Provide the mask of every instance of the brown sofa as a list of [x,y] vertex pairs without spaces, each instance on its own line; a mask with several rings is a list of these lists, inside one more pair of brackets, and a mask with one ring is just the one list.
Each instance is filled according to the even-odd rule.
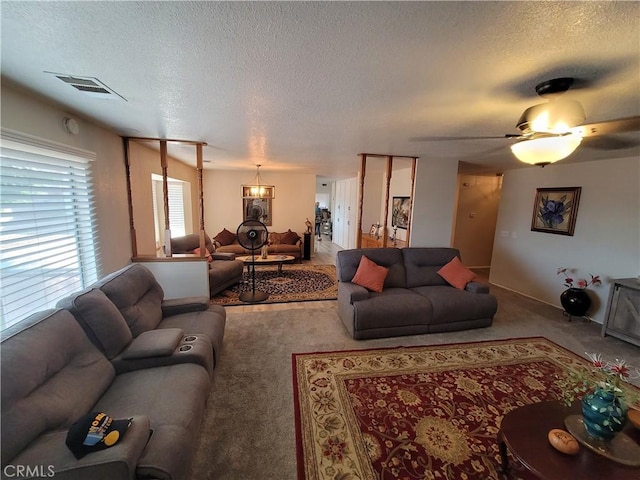
[[[272,255],[288,255],[292,256],[300,263],[302,263],[303,253],[303,240],[301,236],[289,229],[287,232],[278,233],[274,232],[269,232],[268,247],[268,253]],[[237,255],[251,255],[251,251],[241,246],[238,242],[235,234],[224,228],[220,233],[213,238],[216,253],[233,253]]]

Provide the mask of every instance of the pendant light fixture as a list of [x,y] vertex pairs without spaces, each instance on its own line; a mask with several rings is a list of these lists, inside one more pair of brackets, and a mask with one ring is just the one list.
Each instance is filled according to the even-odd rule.
[[242,185],[242,194],[243,198],[250,198],[271,199],[275,198],[275,185],[266,185],[262,183],[260,175],[260,170],[261,164],[256,165],[257,169],[256,175],[252,184],[246,185]]

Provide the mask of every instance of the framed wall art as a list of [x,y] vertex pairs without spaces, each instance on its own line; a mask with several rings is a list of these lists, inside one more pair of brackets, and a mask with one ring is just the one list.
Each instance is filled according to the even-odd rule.
[[243,221],[250,220],[257,220],[268,226],[272,226],[272,199],[268,198],[243,198]]
[[407,229],[409,221],[410,211],[410,197],[406,196],[394,196],[392,199],[392,226],[402,229]]
[[581,190],[581,187],[562,187],[560,188],[537,188],[535,197],[531,227],[531,231],[536,231],[556,234],[573,236],[574,232]]

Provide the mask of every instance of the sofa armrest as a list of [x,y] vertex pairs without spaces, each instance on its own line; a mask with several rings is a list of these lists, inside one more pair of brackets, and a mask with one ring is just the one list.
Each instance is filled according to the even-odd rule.
[[236,259],[236,254],[231,252],[216,252],[211,255],[212,256],[212,260],[221,260],[225,261],[234,260]]
[[45,477],[50,476],[56,479],[73,480],[84,480],[90,478],[94,480],[132,480],[136,478],[135,472],[139,459],[143,453],[151,434],[149,417],[143,416],[133,416],[131,424],[123,438],[116,444],[109,448],[88,454],[80,459],[76,459],[65,443],[68,430],[58,430],[42,434],[15,458],[3,469],[3,473],[12,471],[11,465],[20,466],[30,466],[34,469],[41,469]]
[[168,317],[174,315],[199,311],[206,311],[209,306],[209,298],[205,296],[199,296],[195,297],[188,297],[164,300],[161,305],[163,317]]
[[128,360],[153,357],[169,356],[173,354],[175,349],[182,339],[184,335],[183,330],[176,328],[162,328],[144,332],[133,340],[121,355],[121,359]]
[[350,301],[349,302],[351,305],[355,302],[367,299],[370,297],[370,293],[366,288],[356,284],[349,282],[339,282],[339,287]]
[[465,291],[468,291],[474,293],[489,293],[490,289],[490,288],[489,284],[482,282],[477,282],[473,281],[468,283],[465,287]]

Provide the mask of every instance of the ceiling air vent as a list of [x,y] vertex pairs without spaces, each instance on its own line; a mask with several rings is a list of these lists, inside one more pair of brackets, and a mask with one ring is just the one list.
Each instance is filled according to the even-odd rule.
[[44,72],[53,75],[60,80],[82,93],[95,98],[110,99],[121,99],[126,101],[127,100],[95,77],[83,77],[70,75],[60,74],[52,72]]

